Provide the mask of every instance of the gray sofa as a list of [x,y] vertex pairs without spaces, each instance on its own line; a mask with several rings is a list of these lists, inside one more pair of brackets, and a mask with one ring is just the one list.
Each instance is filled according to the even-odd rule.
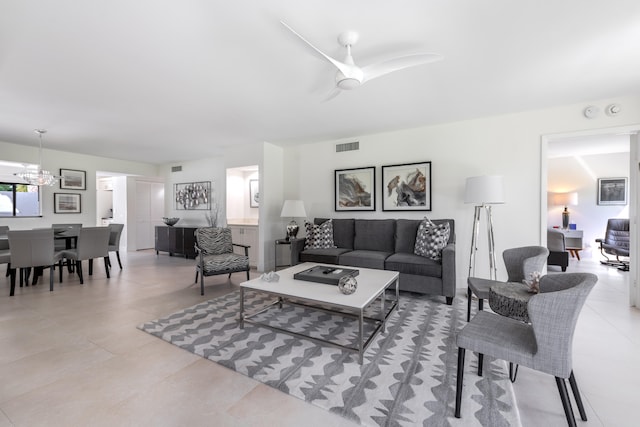
[[[414,247],[418,228],[421,220],[399,219],[332,219],[333,227],[333,237],[336,248],[316,249],[304,249],[305,238],[293,240],[291,246],[293,264],[304,262],[313,262],[327,264],[337,264],[356,267],[391,270],[400,272],[399,285],[401,290],[428,294],[443,295],[448,305],[452,304],[456,289],[455,264],[455,238],[454,219],[432,220],[437,224],[448,222],[450,226],[450,236],[447,246],[442,250],[442,260],[435,260],[414,254]],[[321,224],[328,219],[316,218],[313,223]]]

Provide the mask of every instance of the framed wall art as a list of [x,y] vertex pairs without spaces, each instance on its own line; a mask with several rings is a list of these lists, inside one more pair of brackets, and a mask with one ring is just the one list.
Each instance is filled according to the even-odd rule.
[[597,205],[627,205],[627,177],[621,177],[619,178],[598,178],[598,192]]
[[210,198],[211,192],[211,182],[209,181],[202,182],[180,183],[174,184],[174,188],[175,210],[211,210],[211,202]]
[[77,213],[81,213],[81,195],[74,193],[54,193],[54,213],[59,214]]
[[375,211],[376,207],[375,200],[375,167],[366,167],[362,168],[335,170],[335,211]]
[[250,180],[249,185],[250,208],[258,208],[259,206],[259,180]]
[[62,169],[61,167],[60,172],[61,179],[60,182],[60,189],[81,190],[86,190],[86,171],[67,169]]
[[431,161],[425,162],[382,166],[382,189],[383,193],[382,202],[382,207],[383,211],[431,211]]

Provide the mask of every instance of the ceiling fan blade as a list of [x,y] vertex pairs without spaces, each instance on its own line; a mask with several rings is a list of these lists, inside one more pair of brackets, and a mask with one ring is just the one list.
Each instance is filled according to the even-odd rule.
[[343,63],[327,55],[317,48],[283,21],[280,21],[282,25],[303,41],[323,57],[335,66],[339,70],[346,75],[351,75],[352,71],[355,66]]
[[416,54],[393,58],[379,63],[369,65],[361,68],[364,74],[364,78],[363,82],[379,77],[392,72],[415,66],[438,61],[443,59],[442,55],[434,53],[425,53],[421,54]]

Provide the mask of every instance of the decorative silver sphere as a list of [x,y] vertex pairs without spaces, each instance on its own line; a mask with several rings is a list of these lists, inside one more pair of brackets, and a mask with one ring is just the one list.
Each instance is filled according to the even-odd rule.
[[339,279],[338,285],[339,291],[346,295],[353,294],[356,290],[358,285],[356,279],[352,276],[345,276]]

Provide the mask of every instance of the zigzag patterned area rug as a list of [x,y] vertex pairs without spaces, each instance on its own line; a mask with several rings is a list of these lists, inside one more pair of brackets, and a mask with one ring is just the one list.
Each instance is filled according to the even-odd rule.
[[[363,365],[357,363],[357,354],[246,323],[244,329],[238,328],[239,290],[207,301],[157,320],[139,325],[140,329],[193,353],[275,388],[363,425],[372,426],[520,426],[520,420],[505,362],[486,357],[483,377],[477,377],[477,357],[472,353],[467,354],[461,420],[454,417],[457,356],[454,332],[464,326],[466,317],[464,303],[457,298],[451,307],[434,298],[415,294],[401,294],[399,309],[388,318],[386,332],[378,335],[365,353]],[[294,331],[353,345],[357,332],[357,322],[352,318],[297,306],[286,304],[281,309],[275,306],[261,314],[258,320]],[[249,312],[264,306],[274,298],[254,292],[245,292],[245,306]]]

